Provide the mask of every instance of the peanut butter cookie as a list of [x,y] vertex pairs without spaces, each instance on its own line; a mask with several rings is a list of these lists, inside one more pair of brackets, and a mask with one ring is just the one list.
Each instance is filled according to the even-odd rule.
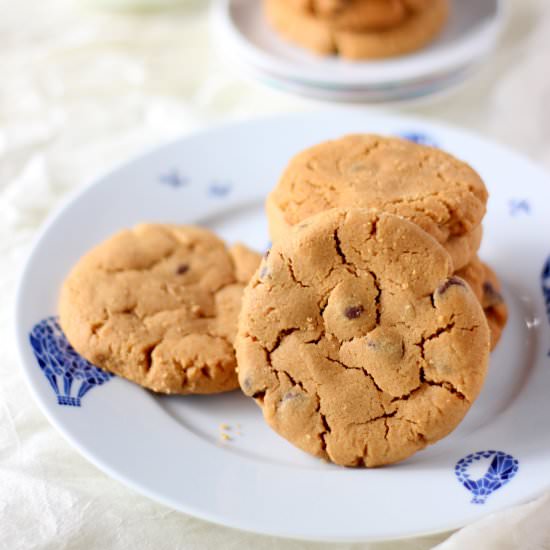
[[[367,3],[357,3],[358,7],[353,12],[345,11],[336,16],[332,10],[332,19],[315,14],[305,10],[296,9],[296,2],[301,0],[264,0],[266,17],[275,30],[291,42],[320,55],[330,55],[337,54],[350,60],[375,59],[403,55],[419,49],[434,40],[443,28],[448,17],[449,7],[449,0],[432,0],[429,7],[421,11],[409,12],[400,23],[383,28],[364,28],[367,21],[374,23],[374,12],[367,8]],[[401,11],[398,7],[394,14],[394,19]],[[394,6],[402,6],[400,2]],[[380,16],[377,24],[381,24]]]
[[224,392],[238,387],[233,342],[235,338],[243,288],[260,262],[260,256],[239,245],[231,250],[208,230],[190,226],[140,225],[133,229],[120,232],[96,247],[79,261],[63,284],[59,305],[61,326],[75,350],[92,363],[157,392],[186,394]]
[[489,351],[489,330],[481,305],[465,281],[453,275],[451,258],[439,244],[416,225],[395,215],[360,209],[332,209],[302,222],[283,239],[276,242],[245,290],[236,343],[241,388],[259,404],[270,427],[304,451],[346,466],[377,466],[402,460],[451,432],[462,419],[480,391],[486,373]]

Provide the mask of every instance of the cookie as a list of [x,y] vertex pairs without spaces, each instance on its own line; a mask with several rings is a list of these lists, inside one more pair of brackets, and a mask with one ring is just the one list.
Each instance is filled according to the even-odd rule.
[[353,30],[362,30],[385,29],[399,25],[404,21],[408,14],[407,8],[401,0],[311,0],[307,1],[301,0],[281,0],[291,7],[328,22],[334,29]]
[[[401,55],[420,49],[435,39],[442,29],[448,17],[449,5],[448,0],[433,0],[429,8],[409,15],[400,24],[385,29],[363,30],[345,30],[334,26],[329,20],[318,17],[306,11],[301,11],[290,5],[284,0],[264,0],[266,17],[275,30],[288,40],[320,55],[338,54],[343,57],[352,60],[384,58]],[[348,24],[353,18],[345,18]]]
[[377,466],[402,460],[453,431],[477,396],[485,378],[489,352],[489,330],[480,303],[464,281],[452,275],[452,262],[443,248],[416,225],[392,214],[360,209],[331,209],[302,222],[274,245],[245,290],[236,345],[241,389],[258,403],[268,424],[291,443],[311,454],[347,466]]
[[508,309],[501,291],[501,284],[493,270],[486,264],[482,262],[477,257],[464,268],[456,272],[456,275],[464,279],[470,286],[484,309],[491,333],[491,351],[495,349],[500,339],[503,330],[507,322],[508,316]]
[[456,237],[474,236],[474,240],[467,246],[456,246],[457,249],[477,250],[481,236],[480,223],[485,213],[488,194],[483,181],[471,167],[442,150],[414,143],[403,139],[364,134],[348,136],[316,145],[296,155],[290,162],[267,201],[266,206],[271,237],[275,241],[283,235],[289,226],[295,225],[310,216],[329,208],[353,206],[375,208],[399,215],[416,223],[442,244]]
[[63,284],[59,305],[61,326],[76,351],[95,365],[157,392],[182,394],[223,392],[237,388],[236,361],[233,347],[243,289],[260,261],[260,256],[240,246],[228,250],[223,242],[206,229],[190,226],[140,225],[132,229],[120,232],[94,248],[77,263]]

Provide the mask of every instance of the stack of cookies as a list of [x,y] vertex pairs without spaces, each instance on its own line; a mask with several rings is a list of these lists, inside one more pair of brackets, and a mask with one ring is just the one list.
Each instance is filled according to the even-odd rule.
[[370,135],[355,135],[314,146],[293,158],[266,203],[273,247],[245,290],[236,343],[241,389],[258,402],[269,425],[285,438],[308,453],[345,466],[378,466],[399,461],[447,435],[458,425],[478,395],[486,376],[490,347],[496,344],[507,315],[495,274],[477,258],[488,194],[483,181],[471,167],[442,151],[402,140]]
[[358,207],[373,208],[396,214],[417,224],[443,246],[450,255],[455,273],[468,282],[485,309],[492,333],[492,346],[496,346],[507,317],[506,307],[499,292],[501,284],[489,267],[480,261],[477,255],[482,236],[482,219],[485,214],[488,195],[485,185],[479,176],[471,167],[439,149],[423,146],[406,140],[370,135],[350,135],[341,139],[320,144],[301,153],[292,159],[276,187],[269,196],[266,203],[270,234],[273,241],[282,240],[292,227],[312,215],[334,207]]
[[444,152],[397,139],[360,134],[315,146],[294,157],[266,202],[273,247],[263,257],[239,244],[230,248],[208,230],[199,227],[150,224],[120,232],[84,255],[65,280],[60,297],[60,324],[75,350],[94,364],[156,392],[168,394],[206,394],[240,389],[260,405],[267,423],[283,437],[308,453],[345,466],[378,466],[402,460],[453,431],[477,397],[485,379],[491,342],[494,347],[507,316],[495,274],[477,258],[487,198],[486,187],[473,169]]
[[321,55],[337,54],[347,59],[374,59],[402,55],[424,47],[440,33],[448,17],[449,5],[448,0],[264,0],[266,16],[271,25],[284,37],[290,41]]

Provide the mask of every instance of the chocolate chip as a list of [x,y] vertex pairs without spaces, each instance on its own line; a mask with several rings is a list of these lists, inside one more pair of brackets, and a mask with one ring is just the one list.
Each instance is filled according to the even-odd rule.
[[360,317],[364,311],[364,309],[362,305],[357,305],[359,306],[350,306],[345,309],[344,313],[347,318],[351,320],[356,319]]
[[180,264],[177,269],[175,274],[182,275],[189,271],[189,265],[187,264]]
[[502,295],[495,289],[491,282],[485,281],[483,285],[483,304],[485,308],[493,307],[502,303],[503,299]]
[[444,282],[438,289],[438,293],[441,294],[445,293],[450,287],[454,285],[458,286],[465,287],[464,283],[461,279],[457,277],[452,276]]

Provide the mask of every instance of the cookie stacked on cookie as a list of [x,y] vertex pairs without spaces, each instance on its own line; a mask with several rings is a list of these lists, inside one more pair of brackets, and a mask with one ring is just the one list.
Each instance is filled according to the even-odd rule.
[[446,436],[458,425],[481,390],[486,374],[490,349],[496,344],[507,315],[495,274],[477,258],[488,194],[483,181],[471,167],[443,151],[403,140],[372,135],[353,135],[312,147],[293,158],[266,203],[273,246],[245,290],[236,343],[240,385],[244,393],[257,401],[268,424],[286,439],[307,452],[345,466],[378,466],[399,461]]
[[264,0],[265,12],[268,20],[279,33],[290,41],[321,55],[337,54],[348,59],[374,59],[402,55],[421,48],[433,40],[443,28],[448,17],[449,5],[448,0]]
[[270,234],[273,241],[285,238],[291,228],[314,214],[336,207],[358,207],[373,208],[398,215],[417,224],[444,247],[452,259],[453,270],[475,287],[493,325],[493,346],[497,343],[502,327],[506,321],[506,309],[499,292],[500,286],[493,273],[478,260],[477,253],[482,239],[482,219],[485,214],[488,195],[485,185],[477,173],[469,166],[442,150],[417,144],[403,139],[366,134],[348,136],[314,146],[297,155],[292,159],[266,203]]

